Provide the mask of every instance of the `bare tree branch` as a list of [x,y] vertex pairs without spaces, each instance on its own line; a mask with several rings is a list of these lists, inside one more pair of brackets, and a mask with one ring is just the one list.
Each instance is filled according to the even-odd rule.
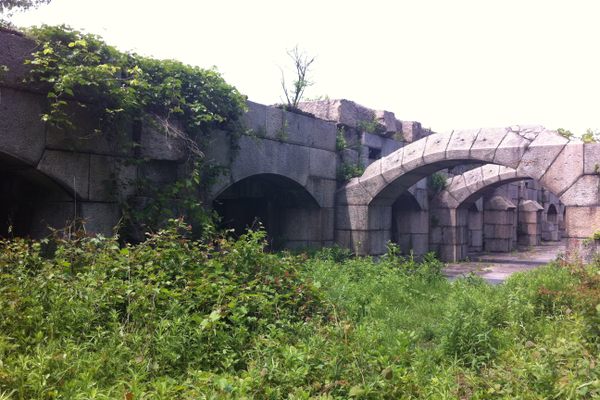
[[281,83],[287,103],[287,107],[291,109],[297,109],[307,87],[313,84],[308,78],[310,68],[316,57],[310,57],[299,50],[298,46],[286,52],[292,60],[296,72],[296,79],[293,83],[291,88],[288,88],[285,79],[285,75],[282,69],[282,74]]

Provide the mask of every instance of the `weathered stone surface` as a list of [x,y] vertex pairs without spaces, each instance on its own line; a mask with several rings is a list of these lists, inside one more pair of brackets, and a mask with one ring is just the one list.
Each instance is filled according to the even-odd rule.
[[587,206],[583,207],[566,207],[566,217],[565,224],[568,238],[590,238],[595,232],[600,230],[600,206]]
[[212,165],[227,166],[230,164],[232,155],[231,142],[230,136],[227,132],[220,130],[213,130],[209,135],[207,140],[208,144],[206,149],[204,152],[206,161]]
[[143,125],[141,137],[141,153],[142,157],[156,160],[183,161],[187,156],[187,145],[182,139],[177,137],[177,135],[185,135],[179,123],[171,121],[160,121],[156,120]]
[[485,210],[496,210],[503,211],[512,209],[516,209],[516,207],[513,203],[506,199],[500,196],[495,196],[485,201],[484,206]]
[[454,131],[446,149],[446,159],[451,160],[468,160],[471,148],[476,139],[480,129],[470,129],[466,130]]
[[569,140],[561,136],[548,133],[549,134],[540,134],[529,146],[527,150],[524,154],[517,168],[520,174],[539,180],[551,165]]
[[386,253],[387,249],[387,244],[391,239],[391,230],[379,230],[377,231],[370,231],[369,235],[370,247],[370,253],[368,254],[375,255],[381,255]]
[[540,183],[554,193],[559,196],[567,190],[583,173],[583,144],[569,143],[563,149],[548,169],[541,179]]
[[392,134],[397,132],[398,128],[396,124],[396,119],[394,113],[387,111],[383,111],[379,110],[375,112],[375,118],[381,125],[385,127],[385,134]]
[[433,198],[431,206],[437,208],[456,208],[460,206],[460,203],[452,196],[451,191],[444,190]]
[[358,178],[354,178],[347,184],[336,192],[336,200],[337,204],[342,205],[365,205],[370,203],[373,198],[363,187],[359,182]]
[[486,210],[484,213],[484,220],[486,224],[495,225],[499,224],[504,225],[508,225],[512,224],[513,220],[513,213],[505,211],[497,210]]
[[347,230],[369,230],[369,207],[365,205],[363,206],[356,206],[351,205],[344,207],[336,207],[336,229]]
[[315,208],[293,208],[283,210],[282,223],[282,235],[286,240],[295,241],[319,241],[321,238],[321,219],[320,210]]
[[335,240],[337,244],[343,247],[353,250],[356,254],[360,255],[364,255],[369,254],[370,246],[369,237],[370,231],[346,230],[342,230],[336,229],[335,234]]
[[259,137],[265,137],[267,132],[266,125],[267,106],[257,103],[251,101],[247,101],[248,110],[244,116],[243,119],[246,128],[252,131],[250,133]]
[[291,112],[283,111],[283,126],[281,126],[279,130],[275,130],[273,139],[289,143],[298,144],[320,148],[320,146],[314,146],[313,141],[315,130],[315,124],[316,120],[313,118]]
[[428,235],[424,234],[414,234],[411,238],[411,249],[415,256],[421,256],[426,254],[429,250]]
[[483,189],[486,184],[484,180],[482,168],[477,168],[467,172],[463,175],[466,187],[471,194]]
[[355,165],[358,164],[359,158],[359,152],[353,149],[345,149],[340,152],[340,154],[342,163]]
[[[66,107],[65,112],[68,118],[73,124],[74,128],[58,128],[50,124],[46,125],[46,146],[54,150],[60,150],[95,153],[96,154],[129,156],[133,154],[133,127],[123,127],[118,133],[114,131],[106,132],[99,131],[97,117],[87,109],[81,107],[73,102],[69,102]],[[163,150],[158,142],[154,142],[142,133],[139,151],[144,156],[160,154]],[[146,129],[148,135],[158,134],[156,127],[150,128],[148,123]]]
[[402,132],[404,140],[408,142],[414,142],[423,138],[432,133],[428,129],[423,129],[420,123],[416,121],[402,121]]
[[385,139],[378,135],[371,134],[367,133],[363,133],[361,139],[361,143],[369,148],[382,149],[383,145]]
[[323,100],[307,102],[303,102],[299,104],[299,109],[313,114],[317,117],[325,120],[332,121],[351,127],[356,128],[360,121],[372,121],[375,116],[375,112],[352,101],[340,99],[334,100]]
[[449,188],[449,190],[452,194],[458,201],[460,203],[464,202],[471,194],[471,189],[465,180],[465,175],[459,175],[454,178],[452,188]]
[[310,177],[306,186],[307,191],[313,195],[320,207],[335,207],[335,194],[337,186],[337,181],[335,180],[316,177]]
[[309,176],[321,177],[331,179],[336,179],[336,166],[337,162],[335,153],[329,151],[313,148],[309,148],[309,158],[310,162],[309,169]]
[[8,69],[3,75],[2,84],[14,87],[23,86],[23,78],[28,72],[30,67],[24,64],[24,59],[31,58],[31,54],[35,51],[38,46],[33,40],[8,32],[2,31],[0,34],[0,60]]
[[313,130],[309,132],[310,136],[310,145],[314,147],[330,151],[336,151],[336,138],[337,130],[336,125],[330,122],[318,120],[313,120]]
[[308,179],[309,173],[307,166],[310,165],[309,160],[309,148],[304,146],[298,146],[271,140],[265,140],[243,136],[239,140],[240,147],[245,151],[239,151],[233,162],[231,167],[232,177],[235,182],[247,177],[258,174],[279,174],[287,177],[295,181],[302,186],[306,185]]
[[[380,205],[391,206],[398,198],[401,195],[407,190],[413,181],[408,176],[406,180],[401,178],[397,179],[391,183],[385,183],[384,189],[377,194],[377,197],[372,198],[372,204],[376,205]],[[383,185],[384,183],[380,182]]]
[[0,152],[12,156],[24,161],[30,165],[34,165],[41,159],[45,144],[45,128],[40,118],[42,111],[43,98],[37,95],[5,88],[0,88],[0,97],[8,100],[0,101]]
[[403,147],[402,164],[402,168],[407,172],[422,166],[424,165],[423,158],[425,147],[427,141],[426,139],[422,139]]
[[497,149],[494,156],[494,163],[512,168],[517,168],[530,142],[521,136],[513,132],[508,132]]
[[442,243],[442,229],[439,225],[434,227],[432,226],[429,231],[430,242],[433,243],[437,244]]
[[[265,107],[265,137],[271,139],[283,138],[285,131],[285,125],[284,112],[282,109],[273,107]],[[260,136],[260,129],[257,136]]]
[[78,198],[83,199],[88,199],[90,158],[89,154],[81,153],[75,153],[50,150],[46,150],[37,166],[38,170],[57,182],[69,193],[75,193]]
[[334,242],[335,218],[335,208],[331,207],[327,208],[323,208],[320,210],[321,218],[320,226],[321,230],[321,240],[324,242]]
[[374,162],[367,167],[362,175],[358,178],[360,183],[363,187],[373,198],[376,197],[383,188],[386,187],[387,183],[381,173],[382,162]]
[[425,150],[423,155],[423,159],[425,163],[432,163],[441,161],[446,159],[446,149],[451,138],[451,133],[444,133],[442,134],[437,134],[431,135],[426,138],[426,143]]
[[405,173],[405,169],[403,167],[403,163],[404,151],[405,147],[399,149],[393,153],[387,156],[376,162],[377,163],[381,163],[381,172],[383,176],[387,183],[390,183]]
[[108,156],[90,155],[90,169],[89,192],[89,199],[93,201],[115,201],[117,193],[115,169],[115,161],[113,157]]
[[391,229],[392,225],[392,206],[371,206],[368,210],[368,228],[371,230],[387,230]]
[[516,178],[523,178],[523,175],[522,175],[516,170],[515,169],[503,166],[500,166],[498,170],[498,181],[510,181]]
[[80,205],[81,218],[85,221],[86,230],[90,232],[102,234],[106,236],[112,235],[116,226],[120,220],[121,214],[118,204],[114,203],[96,202],[85,202]]
[[497,148],[505,137],[507,132],[505,128],[489,128],[487,129],[482,129],[479,133],[476,140],[470,150],[470,158],[487,162],[493,162],[495,153]]
[[383,140],[381,152],[382,157],[388,156],[402,147],[402,143],[395,140],[388,139],[384,138]]
[[544,209],[540,204],[535,201],[531,200],[525,200],[519,204],[519,210],[522,212],[532,212],[536,213],[543,210]]
[[590,143],[584,145],[584,174],[600,174],[600,143]]
[[583,175],[566,191],[560,197],[560,201],[567,206],[591,206],[600,204],[600,176],[596,175]]

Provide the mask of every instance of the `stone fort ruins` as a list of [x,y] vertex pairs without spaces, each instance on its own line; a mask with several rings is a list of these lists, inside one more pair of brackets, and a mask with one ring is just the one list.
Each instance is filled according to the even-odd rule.
[[[361,254],[383,254],[388,241],[396,242],[405,253],[435,251],[445,260],[461,260],[472,252],[485,251],[511,252],[518,244],[531,245],[566,239],[569,250],[585,251],[594,233],[600,229],[600,145],[571,140],[543,127],[516,125],[502,128],[458,130],[437,134],[415,122],[398,120],[392,112],[372,110],[347,100],[327,100],[302,103],[301,109],[311,116],[249,102],[245,122],[248,133],[239,139],[237,152],[232,149],[227,132],[212,131],[206,157],[211,163],[224,167],[224,172],[210,188],[203,201],[218,212],[225,226],[242,229],[260,218],[275,246],[293,248],[341,245]],[[140,146],[135,153],[117,146],[109,135],[98,135],[87,129],[83,115],[77,132],[60,131],[46,125],[40,119],[45,101],[45,94],[22,86],[23,59],[32,53],[34,44],[26,38],[0,31],[0,63],[9,67],[0,88],[0,236],[11,234],[39,237],[48,233],[48,227],[60,227],[75,217],[85,219],[87,232],[110,234],[122,215],[116,195],[125,195],[143,200],[144,194],[129,183],[139,177],[158,187],[177,180],[185,158],[184,143],[149,128],[142,128],[134,138]],[[142,164],[121,162],[136,156],[148,160]]]

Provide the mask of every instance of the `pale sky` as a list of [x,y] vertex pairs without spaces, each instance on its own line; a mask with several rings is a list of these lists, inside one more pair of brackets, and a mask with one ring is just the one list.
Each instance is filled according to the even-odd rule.
[[63,23],[99,35],[117,48],[160,58],[171,58],[202,67],[216,66],[227,80],[254,101],[270,105],[281,101],[280,68],[290,64],[285,51],[297,45],[316,58],[312,74],[313,86],[306,92],[309,97],[325,96],[350,99],[371,108],[390,110],[401,120],[417,120],[437,131],[468,127],[490,127],[517,124],[542,124],[549,128],[565,128],[581,134],[586,128],[600,129],[599,97],[600,93],[600,0],[506,0],[500,1],[478,0],[361,1],[345,0],[197,0],[54,0],[47,6],[14,16],[11,21],[20,26]]

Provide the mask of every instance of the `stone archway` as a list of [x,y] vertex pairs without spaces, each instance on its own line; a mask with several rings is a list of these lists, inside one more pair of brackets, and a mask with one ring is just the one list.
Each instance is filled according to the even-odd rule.
[[[514,126],[509,128],[454,131],[446,134],[434,134],[413,143],[371,164],[362,176],[355,179],[338,191],[338,206],[354,217],[349,229],[336,225],[336,238],[340,244],[353,248],[359,254],[381,254],[385,249],[385,243],[390,236],[385,221],[392,203],[402,192],[424,177],[438,170],[460,164],[479,163],[490,163],[513,169],[517,174],[535,179],[558,196],[567,206],[571,206],[567,212],[567,234],[579,242],[600,227],[600,214],[598,189],[600,181],[592,166],[594,161],[600,165],[600,145],[570,141],[555,132],[539,127],[526,127]],[[574,220],[585,212],[589,223],[581,224]],[[449,220],[449,225],[457,223]]]
[[392,227],[391,240],[399,246],[402,253],[407,255],[411,253],[416,256],[421,256],[427,253],[429,249],[429,213],[424,207],[423,202],[419,202],[413,193],[406,191],[393,203],[392,208],[391,219]]
[[258,174],[241,179],[221,191],[213,201],[213,208],[220,215],[223,228],[234,229],[236,234],[240,234],[249,228],[257,229],[259,223],[264,227],[267,233],[270,246],[275,249],[287,248],[320,247],[324,244],[322,238],[326,236],[324,230],[331,222],[326,221],[327,216],[314,197],[299,183],[285,176],[274,174]]
[[55,181],[23,161],[8,155],[0,153],[0,236],[7,237],[15,236],[41,238],[50,232],[48,228],[63,228],[68,221],[73,221],[79,217],[79,211],[72,195]]

